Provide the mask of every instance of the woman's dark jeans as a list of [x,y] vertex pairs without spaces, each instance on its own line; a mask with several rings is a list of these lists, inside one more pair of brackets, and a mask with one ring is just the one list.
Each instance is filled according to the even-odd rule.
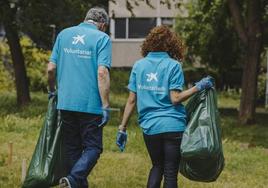
[[102,120],[102,116],[93,114],[77,112],[61,110],[61,116],[63,125],[62,130],[63,136],[64,158],[64,162],[66,169],[66,174],[71,184],[72,188],[87,188],[88,186],[87,177],[93,168],[96,164],[99,157],[102,152],[103,148],[102,137],[102,127],[98,127]]
[[178,188],[177,182],[177,178],[179,167],[180,157],[180,148],[182,136],[182,132],[171,132],[169,133],[164,133],[153,135],[148,135],[144,134],[144,140],[152,162],[152,168],[151,168],[147,184],[147,188],[160,188],[161,183],[162,179],[162,176],[164,176],[164,188]]

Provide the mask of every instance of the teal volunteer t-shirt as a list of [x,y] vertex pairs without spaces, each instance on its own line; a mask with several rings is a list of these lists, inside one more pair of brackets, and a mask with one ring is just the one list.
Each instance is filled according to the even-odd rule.
[[133,66],[129,81],[128,89],[131,91],[136,93],[137,97],[137,106],[139,117],[139,123],[144,133],[150,135],[162,133],[167,132],[173,132],[184,131],[186,126],[186,114],[184,106],[181,104],[174,106],[171,101],[170,96],[170,90],[183,90],[184,82],[184,78],[182,69],[181,64],[177,61],[173,59],[165,52],[150,52],[146,57],[136,62]]
[[110,69],[111,65],[111,42],[109,36],[103,32],[98,30],[95,25],[88,23],[82,23],[76,26],[65,29],[58,34],[56,41],[54,45],[50,60],[51,62],[56,64],[57,68],[58,99],[57,109],[58,109],[98,114],[102,114],[102,104],[98,88],[97,72],[98,66],[103,65]]

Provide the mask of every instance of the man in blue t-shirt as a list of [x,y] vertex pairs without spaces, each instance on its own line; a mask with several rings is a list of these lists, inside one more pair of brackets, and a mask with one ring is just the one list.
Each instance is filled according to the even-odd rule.
[[59,33],[55,42],[48,67],[49,98],[55,94],[55,84],[57,81],[57,88],[58,102],[57,107],[60,111],[63,124],[62,125],[65,165],[67,169],[66,176],[60,179],[60,187],[64,187],[81,188],[88,187],[87,177],[95,165],[102,151],[102,127],[109,121],[109,93],[110,83],[109,70],[111,66],[111,42],[109,36],[104,32],[108,24],[109,20],[107,12],[101,8],[96,7],[89,10],[83,23],[76,26],[65,29]]

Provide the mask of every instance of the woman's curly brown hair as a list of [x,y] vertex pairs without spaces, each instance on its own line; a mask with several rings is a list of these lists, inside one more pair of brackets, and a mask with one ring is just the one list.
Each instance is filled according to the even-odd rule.
[[144,57],[150,52],[166,52],[174,59],[181,61],[183,60],[184,48],[184,46],[181,39],[178,37],[176,33],[171,31],[167,26],[157,26],[152,29],[146,38],[141,47],[141,52],[143,57]]

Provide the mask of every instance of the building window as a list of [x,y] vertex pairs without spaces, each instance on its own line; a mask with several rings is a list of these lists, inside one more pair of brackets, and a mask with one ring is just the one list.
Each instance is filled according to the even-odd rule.
[[129,38],[145,38],[148,34],[151,29],[156,26],[156,19],[154,18],[130,18],[129,21]]
[[130,39],[145,38],[151,29],[156,26],[156,18],[115,18],[114,21],[114,37],[117,39]]
[[124,18],[119,18],[115,19],[115,38],[126,38],[126,19]]
[[[114,21],[114,38],[117,39],[132,39],[145,38],[148,34],[151,29],[157,25],[157,18],[115,18]],[[162,17],[160,20],[159,24],[167,26],[172,29],[174,25],[174,18],[169,18]]]

